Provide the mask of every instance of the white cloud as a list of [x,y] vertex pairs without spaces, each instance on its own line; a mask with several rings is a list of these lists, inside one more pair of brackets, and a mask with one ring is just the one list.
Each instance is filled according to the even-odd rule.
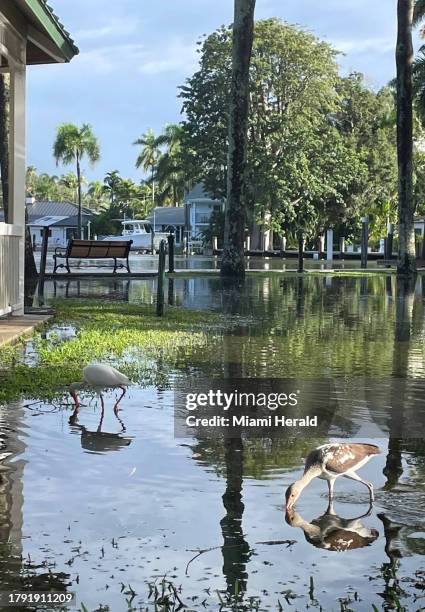
[[80,41],[93,41],[110,36],[116,38],[133,34],[141,29],[141,21],[133,18],[129,19],[121,19],[115,18],[96,28],[78,30],[73,32],[73,36],[77,42]]
[[169,72],[192,72],[196,69],[198,61],[196,50],[197,48],[196,44],[187,44],[180,40],[176,39],[160,49],[153,52],[151,51],[145,55],[139,68],[139,72],[146,74],[155,74]]
[[338,50],[344,53],[363,54],[361,53],[384,54],[394,50],[395,46],[395,40],[389,37],[381,38],[375,37],[377,38],[362,39],[350,39],[334,40],[333,43]]
[[87,50],[82,50],[73,62],[74,69],[80,73],[89,73],[93,75],[104,75],[118,71],[122,73],[135,72],[150,75],[169,72],[186,74],[196,68],[197,60],[196,45],[185,43],[181,40],[175,39],[154,49],[138,43],[133,43],[102,46]]

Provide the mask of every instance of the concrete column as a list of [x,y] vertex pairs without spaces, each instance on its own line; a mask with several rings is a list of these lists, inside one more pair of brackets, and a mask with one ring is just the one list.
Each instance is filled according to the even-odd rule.
[[340,237],[340,251],[343,255],[345,252],[345,237]]
[[328,229],[327,231],[326,246],[326,251],[327,255],[326,257],[328,261],[332,261],[333,259],[333,229]]
[[24,236],[25,232],[26,162],[26,115],[25,111],[26,95],[26,66],[19,64],[14,64],[10,72],[10,101],[9,170],[9,223],[22,227],[22,235],[20,239],[19,260],[19,308],[14,311],[14,315],[22,315],[24,311]]

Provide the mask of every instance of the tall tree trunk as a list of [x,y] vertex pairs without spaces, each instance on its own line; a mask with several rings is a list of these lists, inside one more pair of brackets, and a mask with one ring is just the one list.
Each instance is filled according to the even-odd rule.
[[81,177],[80,158],[78,150],[76,156],[77,171],[78,193],[78,226],[77,228],[78,238],[83,238],[82,233],[82,192]]
[[5,218],[5,222],[8,222],[9,187],[9,150],[8,127],[8,90],[4,75],[0,73],[0,167],[1,179],[3,202],[3,206]]
[[32,281],[38,277],[38,273],[37,268],[35,262],[33,246],[31,236],[30,228],[28,224],[28,212],[26,208],[25,215],[25,270],[24,274],[25,282],[25,295],[27,296],[30,291],[28,288],[34,285],[33,284]]
[[413,58],[412,25],[414,0],[398,0],[398,31],[396,55],[397,73],[397,143],[398,165],[398,204],[399,226],[399,249],[397,271],[399,275],[412,276],[416,275],[416,264],[414,218],[413,185],[413,141],[412,74]]
[[228,175],[227,182],[227,195],[225,215],[225,230],[224,245],[221,266],[221,275],[231,277],[244,277],[245,273],[244,250],[244,239],[246,218],[245,195],[245,176],[248,120],[249,108],[249,71],[251,59],[254,31],[255,0],[235,0],[233,32],[233,56],[231,94],[229,121]]

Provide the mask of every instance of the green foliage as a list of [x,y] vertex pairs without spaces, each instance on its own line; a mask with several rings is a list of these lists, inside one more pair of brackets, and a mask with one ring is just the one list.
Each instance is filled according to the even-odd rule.
[[182,124],[166,124],[164,131],[157,139],[157,144],[166,149],[161,151],[157,164],[155,177],[158,182],[158,200],[161,205],[171,205],[176,206],[182,203],[186,186],[186,171],[183,147],[182,148],[184,130]]
[[[33,166],[28,166],[26,176],[26,190],[28,195],[34,197],[38,201],[67,201],[76,202],[77,198],[77,189],[78,185],[76,173],[71,172],[60,176],[54,175],[50,175],[46,173],[38,174],[37,169]],[[86,185],[86,179],[82,175],[82,185]]]
[[81,369],[89,363],[98,360],[109,361],[116,364],[136,382],[143,384],[164,384],[166,378],[160,366],[164,364],[179,368],[185,368],[191,355],[212,345],[215,337],[223,327],[218,316],[211,313],[168,308],[166,318],[156,318],[153,308],[137,304],[107,303],[95,301],[59,300],[55,303],[56,315],[54,324],[64,324],[75,328],[75,333],[65,340],[53,330],[47,333],[36,333],[31,344],[31,350],[35,350],[36,360],[27,361],[21,347],[7,347],[0,349],[0,403],[18,397],[50,399],[60,397],[71,382],[81,379]]
[[203,242],[205,245],[212,246],[213,240],[214,237],[218,237],[218,248],[221,248],[224,237],[225,217],[224,212],[220,210],[221,211],[213,211],[210,220],[208,227],[200,232],[202,237]]
[[57,133],[53,149],[53,153],[57,163],[61,163],[68,165],[86,156],[92,165],[99,160],[100,156],[99,144],[94,134],[90,125],[84,123],[81,128],[73,124],[66,123],[61,125],[57,129]]
[[132,144],[143,147],[142,148],[136,160],[136,168],[141,168],[146,171],[150,170],[153,177],[160,154],[159,146],[154,130],[150,128]]
[[176,206],[182,203],[187,183],[187,169],[183,145],[184,130],[182,124],[167,124],[162,133],[157,137],[151,128],[133,143],[142,147],[136,162],[136,167],[141,168],[150,174],[146,183],[152,190],[152,198],[159,206],[168,205]]
[[[396,190],[394,107],[393,97],[384,91],[376,93],[365,86],[362,76],[357,74],[344,78],[339,77],[335,49],[310,33],[276,19],[257,21],[251,69],[251,99],[247,180],[248,222],[258,221],[279,232],[294,233],[300,229],[309,236],[318,233],[329,223],[341,228],[341,233],[349,235],[357,229],[359,215],[376,205],[377,215],[383,202],[392,201]],[[190,180],[202,180],[212,195],[223,197],[226,192],[228,112],[231,71],[231,28],[223,27],[200,41],[200,69],[180,88],[186,117],[182,134]]]

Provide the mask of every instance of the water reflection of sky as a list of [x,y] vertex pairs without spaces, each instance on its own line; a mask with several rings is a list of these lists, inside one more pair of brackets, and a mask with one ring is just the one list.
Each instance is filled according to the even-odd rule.
[[[372,513],[360,520],[366,531],[379,530],[379,537],[368,546],[340,553],[310,544],[302,527],[291,527],[284,519],[284,489],[302,473],[303,459],[311,446],[324,440],[246,440],[241,447],[199,438],[174,439],[173,390],[139,389],[130,389],[120,414],[125,430],[112,413],[113,397],[109,394],[102,432],[111,435],[103,447],[97,438],[100,414],[96,400],[81,410],[78,425],[67,422],[71,411],[47,406],[38,411],[11,407],[2,411],[3,419],[14,409],[13,432],[7,432],[14,454],[3,462],[3,480],[7,485],[4,499],[15,496],[14,520],[23,519],[22,528],[11,533],[19,549],[37,563],[55,563],[55,569],[70,575],[71,588],[90,610],[105,602],[114,610],[126,610],[120,583],[130,584],[140,595],[147,593],[145,581],[166,574],[177,585],[183,584],[182,601],[194,595],[203,596],[203,589],[231,589],[237,580],[246,585],[248,595],[260,595],[270,610],[295,593],[294,609],[303,609],[316,597],[324,610],[340,609],[337,598],[357,591],[360,599],[349,604],[353,610],[369,610],[373,602],[379,609],[386,586],[381,567],[398,559],[397,577],[409,579],[420,569],[425,548],[423,513],[425,498],[425,444],[420,440],[390,439],[391,460],[388,464],[388,439],[363,439],[377,443],[386,451],[361,470],[362,477],[375,483],[376,503]],[[397,296],[395,278],[389,285],[385,278],[295,279],[249,278],[243,289],[222,289],[219,279],[176,279],[173,289],[176,303],[189,307],[208,308],[241,316],[239,326],[223,339],[222,350],[206,357],[205,372],[220,376],[231,370],[243,376],[350,376],[380,376],[391,385],[391,380],[424,375],[424,322],[422,278],[413,292]],[[366,488],[341,478],[336,484],[335,512],[341,521],[366,514],[368,508]],[[327,507],[327,484],[316,479],[304,492],[295,509],[308,526],[324,514]],[[153,281],[131,281],[127,296],[133,301],[150,301]],[[99,281],[94,285],[80,284],[80,294],[122,295],[120,289]],[[412,594],[422,594],[408,580],[401,582],[409,597],[400,599],[407,609],[416,609]],[[356,423],[367,417],[360,410],[350,416]],[[199,549],[212,549],[193,560],[186,571],[186,566]],[[397,415],[389,413],[389,433]],[[97,445],[91,447],[83,436],[91,436]],[[5,572],[8,564],[0,558],[0,571]],[[414,384],[408,393],[419,393]],[[131,444],[116,442],[125,437]]]

